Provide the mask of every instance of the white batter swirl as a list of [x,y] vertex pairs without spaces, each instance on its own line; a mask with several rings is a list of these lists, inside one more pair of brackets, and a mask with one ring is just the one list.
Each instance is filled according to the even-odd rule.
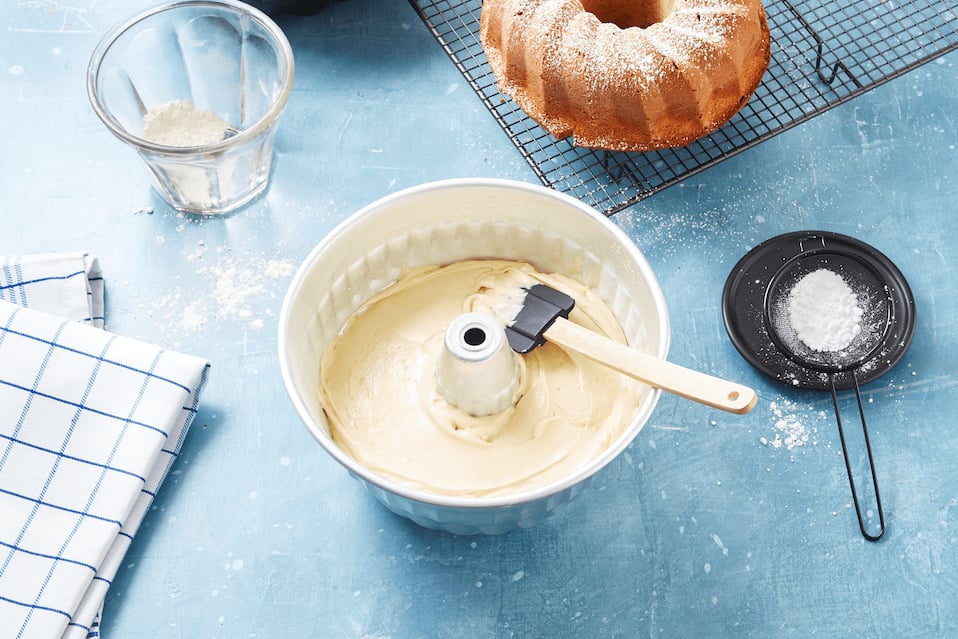
[[519,494],[551,483],[592,461],[629,426],[648,387],[550,342],[519,358],[520,396],[514,407],[493,416],[473,417],[448,404],[438,393],[434,371],[447,325],[458,315],[472,311],[493,312],[508,321],[517,309],[522,287],[538,281],[569,294],[577,301],[570,320],[624,343],[625,337],[612,311],[595,293],[578,282],[561,275],[538,273],[530,264],[500,260],[475,260],[409,271],[357,311],[324,354],[321,364],[320,400],[328,418],[333,439],[343,450],[379,475],[420,490],[454,496],[498,496]]

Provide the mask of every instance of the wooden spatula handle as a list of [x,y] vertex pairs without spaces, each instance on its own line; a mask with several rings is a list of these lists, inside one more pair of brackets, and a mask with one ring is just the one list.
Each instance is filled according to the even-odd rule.
[[712,407],[739,414],[745,414],[755,406],[757,399],[755,391],[748,387],[676,365],[610,339],[560,317],[543,334],[546,340],[575,351],[602,364],[655,387]]

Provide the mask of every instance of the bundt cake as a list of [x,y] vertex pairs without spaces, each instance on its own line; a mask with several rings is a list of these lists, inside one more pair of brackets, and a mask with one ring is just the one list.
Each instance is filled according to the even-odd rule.
[[510,96],[529,115],[559,139],[572,135],[575,145],[609,150],[642,151],[685,145],[721,127],[746,103],[757,87],[770,61],[770,36],[761,0],[483,0],[480,22],[480,41],[501,92]]

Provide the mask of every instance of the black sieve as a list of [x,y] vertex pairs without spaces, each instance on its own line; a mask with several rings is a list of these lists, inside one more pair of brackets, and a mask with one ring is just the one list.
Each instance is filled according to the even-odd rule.
[[[730,339],[742,356],[760,371],[782,383],[793,387],[831,392],[847,472],[861,532],[868,540],[875,541],[884,533],[885,523],[859,386],[871,382],[889,370],[900,360],[910,343],[915,327],[914,299],[904,276],[886,256],[874,248],[852,237],[822,231],[800,231],[774,237],[753,248],[733,268],[723,290],[723,316]],[[860,330],[844,347],[834,350],[816,350],[805,344],[792,327],[788,314],[789,294],[803,277],[823,268],[840,276],[855,295],[862,314],[859,324]],[[876,534],[867,531],[856,491],[840,412],[837,390],[854,389],[865,442],[880,527]]]

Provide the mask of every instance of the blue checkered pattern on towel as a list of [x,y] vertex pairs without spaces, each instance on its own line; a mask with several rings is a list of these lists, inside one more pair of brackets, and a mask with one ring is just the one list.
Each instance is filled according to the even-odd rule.
[[[4,639],[82,638],[98,636],[98,615],[106,592],[135,533],[176,456],[195,412],[208,370],[207,361],[106,332],[85,324],[0,300],[0,566],[0,636]],[[30,295],[20,286],[15,295]]]
[[104,327],[104,291],[103,278],[97,258],[80,252],[29,255],[25,256],[0,257],[0,299],[22,306],[49,312],[58,316],[91,324],[100,328]]

